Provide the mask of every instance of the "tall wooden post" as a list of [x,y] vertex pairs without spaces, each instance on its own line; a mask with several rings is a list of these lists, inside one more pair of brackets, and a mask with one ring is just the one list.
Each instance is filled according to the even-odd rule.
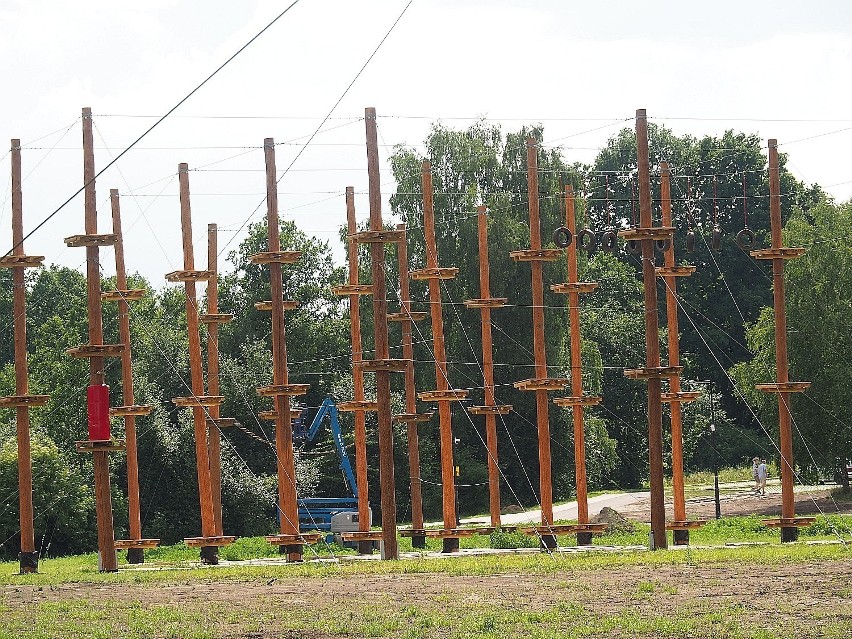
[[[335,294],[348,296],[350,312],[350,336],[352,345],[353,389],[354,401],[337,404],[337,410],[354,412],[355,430],[356,494],[358,502],[358,532],[369,533],[372,519],[369,503],[368,468],[366,440],[366,411],[377,411],[377,403],[365,401],[364,371],[361,365],[363,358],[360,319],[360,295],[372,293],[372,285],[359,285],[358,244],[353,238],[357,231],[355,215],[354,187],[347,187],[345,193],[347,219],[349,278],[347,284],[333,289]],[[366,539],[358,540],[359,554],[372,554],[372,541]]]
[[299,526],[295,464],[292,434],[291,397],[307,394],[309,384],[290,384],[288,371],[284,311],[282,264],[295,264],[302,257],[300,252],[282,251],[280,244],[280,226],[278,210],[277,176],[274,139],[267,137],[264,141],[264,150],[266,170],[268,251],[250,256],[251,263],[269,265],[272,327],[273,384],[257,389],[258,394],[273,398],[277,457],[279,534],[265,537],[269,542],[279,546],[281,553],[286,555],[289,561],[301,561],[303,556],[303,545],[319,538],[301,534]]
[[[444,534],[449,535],[457,528],[457,509],[455,491],[455,468],[453,458],[454,439],[452,428],[450,402],[467,398],[467,391],[450,389],[446,358],[441,289],[441,281],[455,278],[458,268],[439,268],[435,230],[433,188],[431,165],[428,161],[423,161],[421,174],[424,203],[423,227],[426,247],[426,268],[410,272],[411,279],[428,281],[433,341],[433,355],[435,360],[436,390],[418,394],[421,401],[438,403],[439,420],[443,516]],[[444,536],[443,541],[443,552],[453,552],[459,549],[459,538],[453,536]]]
[[810,386],[810,382],[789,382],[789,365],[788,361],[785,298],[784,261],[804,255],[806,249],[784,247],[782,233],[780,179],[777,140],[771,138],[768,142],[769,166],[771,248],[750,252],[757,259],[772,260],[777,382],[770,384],[760,384],[755,387],[759,390],[778,394],[779,428],[781,463],[782,507],[781,518],[767,523],[771,526],[780,527],[782,543],[798,540],[798,527],[813,524],[813,518],[795,517],[793,448],[790,405],[791,393],[802,392]]
[[[87,266],[87,303],[89,344],[68,350],[69,355],[89,359],[89,391],[105,388],[104,358],[121,356],[124,345],[103,345],[103,335],[99,246],[115,244],[114,234],[98,234],[95,182],[95,173],[91,109],[84,108],[82,114],[83,133],[85,234],[64,238],[68,247],[85,247]],[[123,449],[124,445],[108,440],[87,440],[76,443],[77,452],[93,453],[97,525],[98,529],[99,567],[102,572],[112,572],[117,571],[109,472],[108,452]],[[90,400],[88,408],[91,422],[96,409]]]
[[663,471],[662,438],[661,378],[681,373],[681,367],[661,367],[660,360],[657,289],[654,259],[654,240],[672,240],[673,231],[672,227],[654,227],[652,218],[647,124],[647,117],[644,108],[636,111],[636,140],[637,148],[640,217],[639,227],[618,233],[624,238],[640,241],[642,249],[641,256],[642,260],[645,309],[646,368],[625,370],[625,375],[632,379],[646,379],[648,388],[649,476],[651,499],[651,522],[653,547],[657,549],[667,548]]
[[186,296],[185,307],[187,323],[191,385],[191,396],[172,399],[177,407],[192,407],[202,535],[184,540],[187,545],[201,548],[200,555],[203,564],[218,564],[218,547],[234,542],[234,538],[217,535],[213,506],[207,424],[211,407],[220,405],[224,398],[219,395],[205,394],[199,326],[199,317],[196,286],[197,281],[209,282],[211,275],[210,270],[196,270],[194,259],[188,165],[182,162],[177,170],[179,180],[184,269],[167,274],[166,279],[171,282],[183,282]]
[[505,305],[508,298],[495,298],[491,296],[487,232],[486,206],[479,206],[477,210],[478,239],[480,282],[480,298],[464,301],[467,308],[476,308],[480,309],[482,349],[482,364],[484,380],[484,405],[468,407],[469,412],[476,415],[484,415],[486,423],[486,440],[489,486],[489,509],[491,526],[498,528],[501,524],[500,480],[499,476],[496,416],[511,413],[512,405],[496,405],[493,363],[493,350],[491,324],[491,310]]
[[[551,285],[551,291],[568,295],[570,339],[571,379],[571,396],[553,399],[555,404],[572,409],[573,425],[576,493],[578,508],[578,520],[577,537],[578,545],[591,545],[593,529],[589,524],[585,441],[584,428],[584,408],[598,404],[603,399],[599,396],[584,395],[583,387],[579,303],[579,294],[593,292],[598,286],[596,282],[580,282],[578,278],[577,249],[576,242],[572,240],[567,248],[567,261],[568,283]],[[575,199],[572,185],[566,185],[564,195],[566,218],[565,224],[571,238],[576,238]]]
[[528,194],[530,229],[530,249],[510,252],[510,257],[519,262],[531,262],[533,346],[535,365],[535,377],[515,382],[514,386],[520,390],[535,392],[539,454],[541,518],[541,545],[546,548],[555,548],[557,538],[553,532],[553,511],[549,414],[548,391],[564,389],[570,380],[562,378],[549,378],[546,357],[544,326],[543,262],[558,260],[563,253],[562,249],[542,249],[540,221],[537,164],[537,142],[530,137],[526,142]]
[[18,483],[20,538],[19,569],[21,574],[37,573],[39,555],[35,547],[29,407],[44,406],[49,399],[47,395],[29,395],[28,374],[26,320],[26,294],[25,269],[42,266],[43,256],[25,256],[23,244],[23,213],[20,140],[14,138],[11,142],[12,223],[12,247],[11,254],[0,259],[0,267],[12,269],[14,327],[14,357],[16,386],[15,395],[0,398],[0,408],[14,408],[16,412],[16,427],[18,462]]
[[136,416],[147,416],[154,409],[151,405],[135,405],[132,371],[132,360],[129,301],[142,299],[146,294],[145,289],[129,289],[127,283],[120,209],[120,199],[118,190],[111,188],[110,193],[113,232],[115,236],[116,290],[102,293],[103,300],[118,302],[119,332],[120,340],[125,347],[121,355],[122,379],[122,394],[123,406],[110,408],[110,415],[123,417],[125,429],[127,468],[129,523],[129,539],[115,541],[115,547],[127,549],[127,559],[130,564],[144,563],[144,549],[157,547],[159,540],[142,538],[136,427]]
[[411,535],[413,548],[425,548],[425,540],[422,495],[422,483],[419,450],[419,439],[418,424],[427,422],[431,419],[432,413],[417,413],[413,343],[412,330],[413,322],[427,318],[427,313],[411,311],[406,226],[400,223],[396,229],[403,234],[397,246],[398,266],[400,281],[400,312],[388,314],[388,321],[399,321],[401,325],[401,335],[403,358],[406,362],[405,375],[405,413],[392,416],[394,421],[405,423],[408,445],[412,526]]
[[[673,530],[674,545],[689,544],[689,530],[703,525],[703,521],[687,521],[684,490],[683,457],[682,404],[694,401],[701,395],[697,392],[682,391],[680,373],[671,376],[669,382],[669,392],[662,393],[661,402],[670,404],[672,448],[672,475],[673,511],[674,519],[666,528]],[[656,269],[657,275],[662,276],[666,290],[666,311],[668,334],[668,362],[670,367],[679,367],[679,346],[677,288],[677,278],[691,275],[695,270],[695,266],[676,266],[675,261],[674,242],[669,241],[664,252],[664,267]],[[673,227],[671,204],[670,179],[670,168],[664,161],[661,165],[661,203],[662,223],[663,227]]]

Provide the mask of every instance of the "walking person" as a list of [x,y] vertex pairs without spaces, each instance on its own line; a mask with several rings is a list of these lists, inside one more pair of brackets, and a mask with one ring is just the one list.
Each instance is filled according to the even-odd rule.
[[768,472],[767,464],[765,459],[762,459],[758,467],[757,474],[759,486],[759,491],[761,496],[765,496],[766,484],[767,480]]
[[753,492],[758,494],[760,491],[760,483],[758,475],[759,463],[759,457],[753,457],[752,474],[754,483]]

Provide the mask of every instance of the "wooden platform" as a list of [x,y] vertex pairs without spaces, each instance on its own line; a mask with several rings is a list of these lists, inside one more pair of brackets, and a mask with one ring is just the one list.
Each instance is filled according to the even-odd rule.
[[536,261],[545,262],[551,262],[559,259],[564,255],[565,249],[526,249],[513,251],[509,253],[510,258],[518,262],[532,262]]
[[529,378],[512,383],[514,387],[523,391],[536,391],[540,390],[555,391],[562,390],[566,388],[571,381],[567,378]]
[[399,230],[368,230],[347,235],[347,239],[356,243],[395,243],[403,241],[405,237],[405,231]]
[[410,312],[408,313],[402,312],[387,313],[387,321],[390,322],[417,321],[424,321],[428,316],[428,312]]
[[519,526],[515,529],[527,535],[534,535],[538,536],[584,533],[605,533],[609,528],[609,524],[595,524],[590,523],[586,524],[567,524],[547,526],[533,526],[529,527]]
[[551,291],[558,294],[581,293],[590,293],[597,289],[599,284],[596,282],[576,282],[574,283],[564,283],[554,284],[550,286]]
[[655,275],[663,277],[686,277],[690,276],[695,272],[696,268],[695,266],[674,266],[670,267],[655,267]]
[[236,540],[236,536],[212,536],[208,537],[192,537],[184,539],[184,543],[189,547],[199,547],[226,546],[231,544]]
[[43,266],[44,256],[11,255],[0,257],[0,268],[35,268]]
[[670,240],[673,236],[675,229],[674,227],[659,226],[659,227],[634,228],[619,230],[618,236],[627,240]]
[[508,303],[508,298],[495,298],[481,298],[464,300],[464,303],[467,308],[499,308],[504,306]]
[[153,411],[154,407],[153,405],[131,405],[127,406],[118,406],[109,408],[109,415],[113,417],[136,416],[147,416]]
[[[272,305],[272,301],[262,301],[254,303],[254,308],[260,311],[267,312],[271,312],[273,307]],[[293,300],[282,300],[282,307],[284,311],[290,311],[299,308],[301,302]]]
[[782,518],[761,520],[765,526],[772,528],[779,527],[806,527],[811,525],[816,521],[816,517],[794,517],[792,518]]
[[140,539],[136,540],[124,539],[122,540],[114,540],[114,546],[116,550],[135,549],[137,548],[142,549],[152,549],[158,547],[160,543],[160,539]]
[[568,407],[579,406],[588,407],[600,404],[602,397],[600,396],[583,395],[581,396],[573,396],[557,397],[552,400],[555,405],[562,407]]
[[121,344],[102,344],[98,345],[84,345],[73,348],[67,349],[66,353],[72,357],[83,358],[110,357],[120,357],[124,351],[125,345]]
[[27,406],[28,407],[40,407],[45,405],[49,402],[50,396],[48,395],[21,395],[17,396],[12,396],[0,397],[0,408],[15,408]]
[[756,259],[761,260],[783,259],[785,260],[794,259],[803,256],[806,252],[806,248],[794,247],[783,247],[779,248],[775,248],[761,249],[749,252],[750,255]]
[[353,531],[340,533],[340,536],[343,541],[353,542],[370,541],[381,541],[384,539],[382,530],[372,530],[368,531]]
[[81,453],[106,452],[111,452],[124,451],[126,448],[126,442],[123,440],[114,439],[112,440],[99,441],[85,440],[75,442],[75,446],[76,452]]
[[412,280],[422,281],[425,280],[448,280],[453,279],[457,276],[459,269],[455,267],[435,267],[431,268],[424,268],[410,271],[409,275]]
[[665,367],[646,368],[630,369],[624,369],[624,376],[630,379],[641,380],[656,377],[674,377],[680,375],[683,369],[683,366],[669,366]]
[[475,415],[487,415],[491,414],[496,415],[505,415],[510,413],[513,409],[513,405],[491,405],[487,406],[472,406],[468,407],[468,412]]
[[172,401],[175,406],[182,408],[199,406],[203,407],[220,406],[224,401],[224,396],[190,396],[188,397],[181,397],[173,398]]
[[257,388],[257,394],[264,397],[287,396],[297,396],[304,395],[310,390],[310,384],[275,384]]
[[335,405],[339,412],[352,412],[356,411],[375,412],[378,410],[378,403],[371,401],[354,401],[341,402]]
[[372,285],[366,284],[345,284],[338,286],[332,287],[332,293],[339,296],[358,295],[370,295],[373,291]]
[[178,270],[167,273],[164,278],[170,283],[208,281],[213,275],[213,271],[205,270]]
[[146,297],[148,293],[147,289],[118,289],[110,291],[102,292],[101,295],[102,300],[115,302],[120,301],[138,301]]
[[787,382],[785,383],[776,383],[758,384],[754,387],[760,391],[771,393],[785,393],[802,392],[806,390],[811,386],[811,382]]
[[401,537],[408,537],[421,536],[431,538],[438,538],[442,539],[447,538],[455,539],[473,536],[478,534],[487,535],[494,531],[495,527],[477,527],[473,528],[464,528],[442,529],[431,528],[423,529],[400,529],[398,532]]
[[399,359],[382,359],[380,360],[362,360],[357,362],[353,362],[353,368],[357,368],[365,372],[377,372],[381,371],[396,372],[405,372],[411,360]]
[[672,521],[666,523],[666,530],[688,530],[697,529],[705,525],[708,521],[704,520],[684,520],[682,521]]
[[69,247],[111,246],[115,244],[117,240],[117,234],[79,234],[64,238],[64,243]]
[[269,535],[265,537],[266,541],[271,544],[279,546],[309,544],[318,543],[323,537],[322,533],[316,533],[303,533],[296,535],[287,535],[283,534]]
[[439,390],[420,392],[417,396],[420,401],[427,402],[454,401],[461,401],[467,398],[470,391],[458,389],[449,389],[447,390]]
[[277,263],[278,264],[293,264],[298,262],[302,256],[302,252],[296,251],[269,251],[259,253],[249,256],[249,261],[253,264],[260,265]]
[[425,413],[421,414],[413,413],[405,413],[403,414],[397,414],[392,416],[392,421],[403,423],[422,423],[430,421],[433,413]]

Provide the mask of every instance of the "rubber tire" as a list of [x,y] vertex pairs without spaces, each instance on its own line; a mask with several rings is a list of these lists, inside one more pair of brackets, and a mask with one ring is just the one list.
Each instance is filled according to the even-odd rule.
[[736,241],[739,247],[744,251],[751,250],[754,246],[756,237],[754,232],[746,226],[738,232],[736,236]]
[[671,245],[671,239],[665,239],[663,240],[654,240],[654,246],[657,251],[661,253],[665,253],[669,249]]
[[607,230],[602,234],[601,241],[601,250],[606,252],[613,253],[617,252],[617,236],[614,230]]
[[553,231],[552,238],[555,245],[559,248],[566,248],[570,246],[573,240],[573,235],[568,227],[560,226]]
[[695,232],[691,230],[687,232],[686,239],[686,251],[689,253],[695,253]]
[[634,255],[639,255],[642,253],[642,249],[641,242],[638,240],[632,239],[627,241],[627,248],[628,252]]
[[587,228],[585,228],[577,234],[578,247],[587,252],[590,253],[594,251],[597,245],[597,240],[594,232]]
[[717,252],[721,251],[722,230],[720,226],[716,225],[712,230],[711,239],[711,250]]

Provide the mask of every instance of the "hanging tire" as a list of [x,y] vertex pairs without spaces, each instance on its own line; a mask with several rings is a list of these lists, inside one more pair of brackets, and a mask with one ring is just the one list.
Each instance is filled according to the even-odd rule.
[[640,255],[642,252],[642,246],[639,240],[632,239],[627,241],[627,249],[629,253],[636,255]]
[[736,241],[739,247],[744,251],[749,250],[755,245],[755,233],[747,227],[745,227],[738,232],[736,236]]
[[669,250],[671,244],[671,240],[667,238],[668,239],[658,240],[660,239],[654,241],[654,245],[655,249],[659,252],[664,253]]
[[601,250],[611,253],[615,253],[617,249],[617,236],[616,232],[610,229],[606,231],[602,234],[601,241]]
[[588,253],[594,251],[597,245],[597,241],[594,232],[587,228],[585,228],[577,234],[578,247],[580,248]]
[[571,245],[573,238],[571,231],[567,227],[561,226],[553,230],[552,238],[555,245],[559,248],[566,248]]
[[711,249],[716,252],[721,251],[721,242],[723,233],[722,229],[719,225],[713,227],[711,238]]
[[695,243],[696,239],[694,231],[691,230],[687,232],[686,239],[686,249],[688,253],[695,253]]

